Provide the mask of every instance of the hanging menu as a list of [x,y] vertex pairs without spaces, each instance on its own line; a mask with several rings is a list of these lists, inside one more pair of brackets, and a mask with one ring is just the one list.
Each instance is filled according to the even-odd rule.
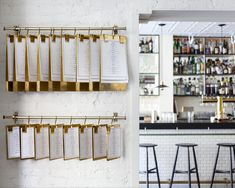
[[7,60],[6,64],[7,68],[7,74],[6,72],[7,80],[5,81],[13,81],[14,77],[14,36],[10,35],[8,36],[7,37]]
[[127,52],[125,38],[120,36],[117,36],[117,37],[113,39],[105,35],[102,37],[101,44],[101,83],[128,83],[127,58]]
[[78,57],[77,75],[77,81],[80,82],[89,82],[89,77],[90,59],[90,53],[89,46],[90,41],[88,36],[86,37],[82,35],[81,35],[78,41],[78,49],[77,47],[78,53],[77,51]]
[[63,73],[63,81],[68,82],[76,82],[76,71],[77,67],[76,50],[76,38],[74,37],[69,36],[65,36],[63,37],[62,38],[62,55]]
[[50,151],[50,160],[56,159],[63,158],[63,126],[51,126],[50,128],[50,132],[49,137],[50,137],[49,141],[50,141],[49,145]]
[[35,159],[41,159],[48,158],[49,156],[49,130],[48,126],[44,126],[38,125],[35,129]]
[[108,133],[108,138],[107,143],[108,141],[107,148],[107,160],[109,160],[116,159],[121,157],[121,132],[120,125],[114,125],[107,128],[109,129]]
[[37,59],[38,45],[38,40],[37,36],[29,35],[31,36],[27,36],[27,53],[28,71],[29,81],[32,82],[36,82],[37,80],[37,67],[38,63]]
[[52,35],[54,36],[50,36],[50,53],[51,71],[51,80],[54,81],[61,81],[61,40],[60,36],[58,36]]
[[93,127],[93,157],[94,160],[99,159],[107,158],[106,157],[106,135],[107,133],[106,126],[96,126],[98,127]]
[[81,160],[88,159],[92,158],[92,126],[84,126],[80,128],[80,132],[79,137],[80,141],[79,142],[79,153],[80,151],[79,158]]
[[42,35],[40,36],[39,47],[39,52],[40,56],[39,54],[40,66],[40,81],[48,81],[49,79],[49,40],[50,40],[48,36]]
[[90,80],[93,82],[99,82],[100,80],[100,39],[94,36],[90,38]]
[[64,126],[64,159],[69,159],[78,158],[79,156],[79,127]]
[[6,127],[7,143],[7,158],[10,159],[20,158],[20,131],[19,126],[8,126]]
[[23,125],[20,129],[20,138],[21,154],[21,159],[30,159],[35,157],[35,153],[34,136],[34,127],[24,126]]
[[15,67],[16,77],[16,81],[23,82],[25,82],[25,73],[26,57],[26,40],[24,36],[17,36],[15,42]]

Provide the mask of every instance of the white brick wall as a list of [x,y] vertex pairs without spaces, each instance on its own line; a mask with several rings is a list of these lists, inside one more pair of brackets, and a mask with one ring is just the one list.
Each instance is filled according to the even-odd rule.
[[[150,130],[146,131],[142,130],[141,129],[140,134],[146,134],[140,136],[140,143],[155,143],[159,145],[156,148],[157,157],[159,168],[161,181],[170,180],[177,148],[175,145],[177,143],[195,143],[199,146],[195,147],[198,166],[199,170],[200,180],[211,180],[217,149],[217,143],[230,142],[235,142],[235,130],[177,130],[179,131],[173,130],[166,131],[162,130]],[[218,169],[229,169],[230,165],[229,157],[229,149],[222,148],[220,152],[219,160],[218,165]],[[187,170],[187,149],[183,148],[180,148],[178,159],[177,168],[175,169]],[[146,170],[146,157],[144,149],[140,148],[140,170]],[[220,134],[226,134],[228,133],[233,135],[169,135],[166,134],[194,134],[192,133],[201,134],[213,134],[211,133]],[[178,174],[175,176],[175,180],[187,180],[187,175],[182,175]],[[216,180],[222,180],[230,177],[226,175],[216,175]],[[146,181],[146,175],[140,174],[140,180]],[[154,162],[152,153],[150,153],[151,158],[150,159],[151,163],[149,164],[154,166]],[[191,151],[191,167],[194,167],[194,163]],[[155,174],[151,175],[151,180],[157,180]],[[155,136],[147,134],[153,133],[159,134]],[[195,174],[192,179],[196,180]]]

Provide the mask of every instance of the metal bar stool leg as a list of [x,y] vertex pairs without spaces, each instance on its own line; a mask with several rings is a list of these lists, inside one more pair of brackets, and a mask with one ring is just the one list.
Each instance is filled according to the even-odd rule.
[[196,157],[195,149],[193,146],[193,153],[195,166],[196,172],[197,181],[198,185],[198,188],[200,188],[200,181],[199,177],[198,168]]
[[213,172],[212,177],[210,188],[214,187],[213,186],[215,174],[216,169],[219,155],[220,150],[220,146],[218,146],[218,148],[216,158]]
[[156,154],[155,149],[153,146],[153,151],[154,157],[156,168],[156,172],[158,180],[158,187],[161,188],[160,180],[158,167]]
[[174,177],[175,169],[176,169],[176,165],[178,157],[179,149],[179,145],[177,148],[175,160],[174,164],[173,169],[172,175],[169,188],[172,188],[173,181]]
[[232,157],[232,147],[230,147],[230,169],[231,183],[231,188],[233,188],[233,163],[232,160],[233,162]]
[[147,188],[149,188],[149,162],[148,151],[148,147],[146,147],[146,159],[147,157],[146,162],[146,169],[147,179],[146,184],[147,182]]
[[190,160],[190,150],[191,149],[187,148],[188,152],[188,171],[189,183],[188,181],[189,185],[189,188],[191,188],[191,173]]

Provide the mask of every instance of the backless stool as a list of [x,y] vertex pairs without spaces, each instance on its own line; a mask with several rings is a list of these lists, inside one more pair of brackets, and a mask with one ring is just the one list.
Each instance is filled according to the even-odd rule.
[[[147,183],[147,188],[149,188],[149,174],[154,173],[156,173],[158,181],[158,187],[161,188],[160,181],[158,166],[157,161],[155,149],[156,145],[157,146],[156,144],[145,143],[138,145],[142,148],[145,148],[146,150],[146,171],[145,173],[147,174],[147,178],[146,185]],[[151,148],[152,148],[154,157],[155,165],[155,167],[151,169],[149,169],[149,160],[148,149]]]
[[[235,168],[233,168],[233,163],[232,154],[233,156],[234,154],[234,160],[235,162],[235,143],[221,143],[217,144],[218,148],[216,158],[213,172],[212,177],[211,184],[210,188],[212,188],[213,187],[214,179],[216,173],[223,174],[230,174],[230,178],[231,188],[233,188],[233,175],[235,172]],[[224,147],[228,149],[229,149],[230,153],[230,170],[217,170],[217,164],[219,156],[220,151],[220,147]],[[233,154],[231,153],[233,152]]]
[[[187,143],[184,143],[180,144],[176,144],[177,148],[175,160],[174,164],[173,169],[172,175],[170,183],[170,188],[172,188],[173,181],[175,173],[176,174],[188,174],[188,180],[189,188],[191,188],[191,175],[192,173],[196,173],[198,187],[200,188],[200,183],[198,169],[196,157],[195,149],[194,147],[198,145],[196,144]],[[188,157],[187,155],[188,161],[188,170],[186,171],[180,170],[176,170],[176,166],[179,152],[180,147],[181,148],[187,148]],[[192,149],[194,161],[195,167],[193,168],[191,168],[190,163],[190,149]]]

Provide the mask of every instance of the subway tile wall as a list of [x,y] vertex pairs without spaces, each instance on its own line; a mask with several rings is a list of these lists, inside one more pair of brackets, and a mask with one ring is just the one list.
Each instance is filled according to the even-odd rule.
[[[192,135],[188,136],[184,135],[163,135],[167,133],[163,131],[156,132],[161,135],[154,136],[150,135],[140,135],[140,143],[155,143],[159,145],[156,147],[157,159],[159,167],[161,181],[166,181],[170,179],[171,175],[176,152],[176,143],[195,143],[199,145],[195,149],[199,170],[200,180],[211,180],[212,173],[214,165],[217,149],[217,143],[230,142],[235,142],[235,130],[229,130],[219,131],[211,130],[208,132],[217,134],[220,133],[230,133],[234,135]],[[218,169],[229,169],[230,162],[229,159],[229,149],[221,148],[218,164]],[[187,170],[187,149],[183,148],[180,148],[177,166],[177,169],[183,170]],[[140,148],[140,171],[146,170],[146,152],[144,148]],[[176,174],[175,180],[187,180],[187,175]],[[153,154],[151,149],[149,153],[150,158],[150,162],[149,166],[154,168],[154,163]],[[225,178],[229,178],[229,176],[225,174],[219,175],[217,174],[215,178],[217,180],[222,180]],[[146,181],[146,174],[140,174],[140,181]],[[150,175],[150,180],[157,180],[156,174]],[[194,167],[194,164],[191,151],[191,167]],[[207,129],[203,131],[197,131],[194,133],[207,133]],[[189,133],[195,130],[189,131],[185,130],[179,132]],[[192,180],[196,180],[194,173],[192,176]],[[145,131],[141,131],[142,134]],[[235,163],[235,157],[234,160]]]

